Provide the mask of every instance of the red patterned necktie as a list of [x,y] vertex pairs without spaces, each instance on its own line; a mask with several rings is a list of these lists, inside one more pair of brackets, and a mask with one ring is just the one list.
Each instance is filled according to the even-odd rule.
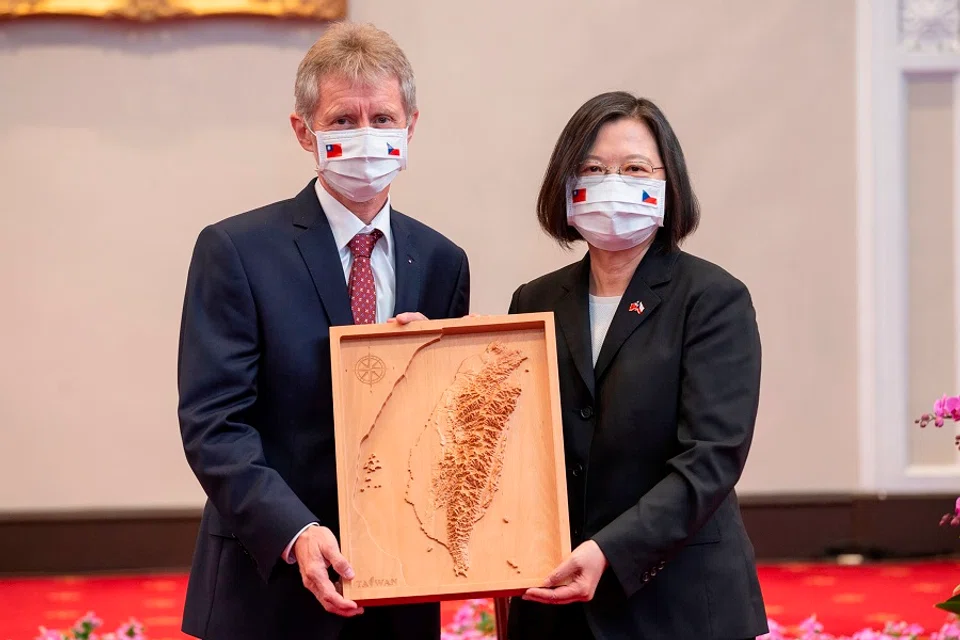
[[368,234],[357,234],[348,244],[353,256],[353,262],[349,278],[348,289],[354,321],[356,325],[367,324],[372,324],[376,322],[376,288],[370,258],[372,252],[376,243],[383,235],[382,231],[376,229]]

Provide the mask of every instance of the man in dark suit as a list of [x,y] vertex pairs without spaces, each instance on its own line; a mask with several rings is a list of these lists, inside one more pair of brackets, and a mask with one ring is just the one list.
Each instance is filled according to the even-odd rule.
[[340,553],[328,329],[336,325],[464,316],[469,307],[469,271],[465,252],[438,233],[390,207],[389,183],[406,164],[407,146],[418,119],[412,70],[402,51],[387,34],[369,25],[337,24],[328,29],[307,54],[299,68],[296,83],[296,109],[290,120],[301,146],[316,158],[319,177],[296,196],[214,224],[200,234],[189,270],[182,321],[179,366],[179,415],[186,458],[208,496],[191,572],[183,623],[185,633],[210,640],[280,640],[288,638],[440,638],[438,604],[363,609],[340,595],[333,580],[354,577],[348,561]]

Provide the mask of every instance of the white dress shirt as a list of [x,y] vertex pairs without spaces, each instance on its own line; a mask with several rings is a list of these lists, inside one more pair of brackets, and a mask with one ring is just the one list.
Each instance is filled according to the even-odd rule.
[[[375,229],[380,230],[383,235],[374,246],[370,260],[373,273],[377,299],[376,310],[376,322],[382,323],[393,317],[396,295],[395,246],[390,221],[390,197],[368,226],[326,191],[318,179],[315,186],[319,201],[331,228],[343,268],[345,282],[349,284],[350,273],[353,262],[353,256],[348,243],[359,233],[369,234]],[[282,557],[289,565],[296,562],[291,552],[296,541],[307,528],[318,525],[318,523],[310,523],[298,532],[283,551]]]
[[376,322],[383,323],[393,316],[396,294],[395,246],[390,221],[390,197],[368,226],[325,190],[318,179],[315,186],[318,198],[332,230],[343,267],[345,280],[348,284],[353,261],[353,256],[348,244],[359,233],[369,234],[375,229],[380,230],[383,236],[375,245],[370,260],[373,272],[377,298]]
[[602,345],[621,300],[621,296],[609,297],[598,297],[591,294],[589,298],[589,312],[591,329],[593,365],[596,365]]

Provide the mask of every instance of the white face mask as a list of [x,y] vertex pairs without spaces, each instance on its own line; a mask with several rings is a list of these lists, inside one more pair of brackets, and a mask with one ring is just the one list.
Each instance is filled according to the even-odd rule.
[[407,158],[407,129],[385,129],[364,128],[360,129],[313,132],[318,141],[318,172],[331,187],[351,201],[364,202],[373,198],[387,187],[401,170],[406,168]]
[[615,251],[633,248],[650,238],[658,228],[663,226],[666,189],[666,181],[607,173],[607,175],[585,176],[570,180],[567,187],[567,222],[577,229],[588,243],[600,249]]

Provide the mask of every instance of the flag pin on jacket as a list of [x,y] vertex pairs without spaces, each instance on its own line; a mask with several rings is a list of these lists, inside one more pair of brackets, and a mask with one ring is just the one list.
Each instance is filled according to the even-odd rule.
[[643,304],[639,300],[630,304],[628,311],[631,312],[635,312],[639,315],[643,313],[645,309]]

